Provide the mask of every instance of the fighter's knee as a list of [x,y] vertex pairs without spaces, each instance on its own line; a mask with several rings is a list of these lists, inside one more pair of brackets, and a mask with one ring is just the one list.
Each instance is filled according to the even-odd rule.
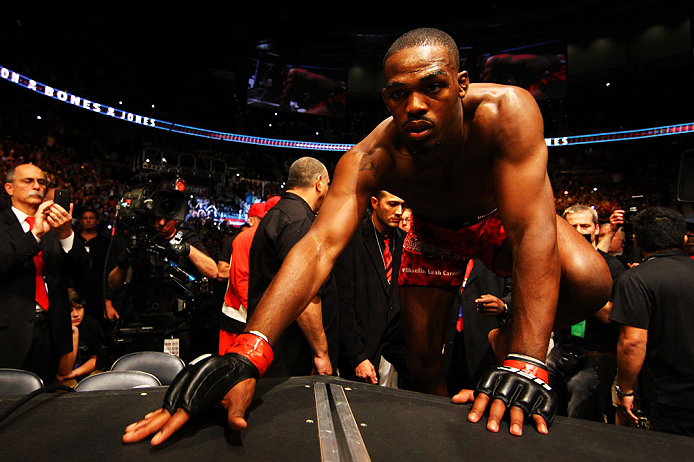
[[612,279],[607,264],[597,251],[589,252],[576,252],[564,257],[563,265],[563,275],[566,282],[574,286],[582,291],[596,292],[600,295],[609,295]]
[[611,291],[612,281],[609,269],[604,259],[597,251],[589,248],[587,252],[577,252],[573,254],[564,256],[563,261],[562,283],[560,293],[555,326],[565,326],[578,322],[591,316],[603,307],[608,300]]

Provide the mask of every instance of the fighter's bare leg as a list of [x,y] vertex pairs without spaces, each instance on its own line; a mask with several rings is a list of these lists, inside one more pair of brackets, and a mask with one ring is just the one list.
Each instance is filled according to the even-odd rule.
[[449,396],[442,370],[442,351],[446,326],[455,295],[454,289],[443,289],[430,287],[412,286],[400,287],[400,296],[402,315],[402,326],[407,348],[407,363],[411,376],[414,389],[421,392],[443,396]]
[[[605,261],[586,239],[562,218],[557,215],[557,242],[561,263],[561,279],[558,304],[554,324],[555,328],[566,327],[586,319],[594,314],[604,306],[610,294],[612,281],[608,266]],[[489,339],[498,358],[504,358],[508,352],[506,350],[511,330],[511,323],[507,323],[503,328],[490,332]]]
[[555,328],[569,326],[588,318],[594,314],[604,306],[610,296],[612,284],[611,274],[605,260],[587,240],[562,218],[557,216],[557,241],[561,260],[562,274],[557,312],[555,319]]

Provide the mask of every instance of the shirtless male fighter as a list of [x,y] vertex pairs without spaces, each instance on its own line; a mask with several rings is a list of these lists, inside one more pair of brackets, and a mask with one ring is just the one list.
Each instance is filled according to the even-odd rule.
[[[405,34],[392,45],[385,58],[383,99],[392,115],[341,158],[335,170],[332,186],[320,213],[308,234],[293,248],[248,323],[247,330],[224,356],[213,357],[182,372],[167,394],[163,408],[127,427],[124,442],[138,441],[156,432],[151,444],[161,444],[193,415],[219,402],[228,410],[229,425],[237,431],[247,427],[243,415],[251,402],[257,381],[272,360],[271,345],[312,299],[356,229],[373,195],[382,188],[404,199],[413,211],[413,224],[405,244],[400,276],[404,335],[408,345],[408,363],[416,390],[448,396],[440,366],[445,322],[468,257],[479,256],[493,271],[512,276],[514,308],[511,322],[489,340],[503,363],[483,378],[476,391],[468,420],[478,422],[489,404],[488,430],[497,432],[504,413],[509,408],[511,434],[521,435],[524,416],[531,416],[538,431],[545,434],[556,409],[556,398],[548,386],[544,361],[553,325],[569,325],[586,318],[603,306],[610,292],[611,278],[603,259],[570,225],[556,215],[552,191],[546,170],[547,153],[540,110],[531,95],[521,88],[489,84],[470,84],[466,71],[459,72],[458,48],[448,34],[432,29],[420,29]],[[474,392],[467,390],[453,397],[454,402],[472,401]]]

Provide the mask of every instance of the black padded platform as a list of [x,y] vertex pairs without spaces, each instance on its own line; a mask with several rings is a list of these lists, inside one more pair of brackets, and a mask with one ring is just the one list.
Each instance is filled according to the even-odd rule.
[[[44,395],[34,399],[0,423],[0,444],[3,460],[52,460],[58,457],[73,461],[114,460],[182,460],[199,462],[208,460],[321,461],[314,391],[315,382],[341,385],[344,390],[369,455],[372,461],[519,460],[688,460],[694,453],[694,440],[684,437],[558,417],[547,436],[538,434],[530,425],[525,425],[523,437],[511,437],[505,421],[499,434],[488,432],[483,424],[468,424],[466,417],[469,406],[452,405],[448,399],[331,378],[313,377],[261,380],[248,417],[249,427],[241,433],[228,430],[225,411],[216,408],[208,417],[189,423],[168,442],[157,448],[152,448],[148,441],[126,445],[120,439],[125,427],[161,405],[165,387],[140,391],[92,392]],[[12,406],[16,398],[0,399],[0,413]]]

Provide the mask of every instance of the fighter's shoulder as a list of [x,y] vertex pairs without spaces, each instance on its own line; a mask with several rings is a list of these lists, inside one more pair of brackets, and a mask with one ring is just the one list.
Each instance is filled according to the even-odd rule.
[[370,133],[361,141],[352,147],[343,157],[340,162],[357,165],[362,169],[371,167],[377,165],[381,168],[386,168],[392,164],[395,148],[393,143],[394,137],[394,130],[392,118],[388,118],[383,121]]
[[476,116],[493,117],[508,117],[521,116],[530,107],[538,107],[531,94],[525,89],[515,86],[484,83],[474,83],[470,85],[465,101],[470,107],[465,109],[472,109]]
[[386,156],[394,149],[393,144],[395,133],[393,119],[390,117],[383,121],[377,126],[364,138],[349,151],[360,155],[381,156]]

